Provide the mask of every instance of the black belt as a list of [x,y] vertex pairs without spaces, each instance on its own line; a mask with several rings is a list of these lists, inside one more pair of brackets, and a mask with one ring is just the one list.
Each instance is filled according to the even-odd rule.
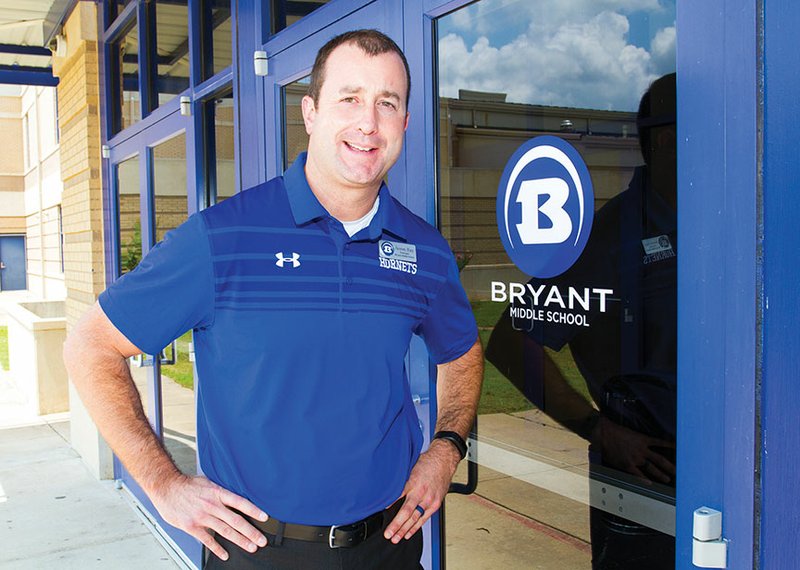
[[286,523],[270,517],[265,523],[250,518],[250,522],[263,532],[275,536],[304,541],[328,543],[329,548],[355,547],[377,532],[382,532],[394,518],[404,502],[401,498],[391,506],[356,522],[344,525],[316,526]]

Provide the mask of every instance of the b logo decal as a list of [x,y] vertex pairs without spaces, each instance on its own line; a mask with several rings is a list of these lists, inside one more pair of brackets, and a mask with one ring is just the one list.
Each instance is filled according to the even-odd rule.
[[543,278],[559,275],[573,265],[581,255],[590,234],[594,209],[594,195],[588,169],[575,148],[560,138],[552,136],[542,136],[530,140],[521,146],[510,159],[502,175],[497,195],[497,219],[501,240],[512,261],[528,275]]

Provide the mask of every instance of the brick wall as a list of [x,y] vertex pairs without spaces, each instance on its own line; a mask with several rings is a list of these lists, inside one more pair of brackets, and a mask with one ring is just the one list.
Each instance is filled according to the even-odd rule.
[[69,49],[66,57],[54,59],[54,72],[60,79],[58,89],[61,159],[61,171],[63,183],[62,206],[67,323],[70,328],[96,299],[105,286],[104,267],[99,105],[97,35],[95,5],[90,2],[79,2],[68,19],[65,26]]

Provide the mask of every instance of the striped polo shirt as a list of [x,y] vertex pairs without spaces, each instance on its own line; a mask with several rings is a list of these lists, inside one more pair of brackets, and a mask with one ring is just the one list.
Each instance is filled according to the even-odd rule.
[[450,247],[436,230],[406,209],[381,187],[379,209],[369,225],[350,238],[317,200],[304,177],[304,154],[284,174],[190,217],[152,249],[135,270],[118,279],[99,298],[102,309],[118,329],[139,348],[152,355],[185,331],[194,328],[197,374],[197,424],[200,466],[209,479],[247,498],[278,520],[303,524],[347,524],[382,509],[397,499],[419,454],[423,439],[412,401],[404,361],[412,334],[421,335],[435,364],[449,362],[464,354],[477,339],[477,328]]

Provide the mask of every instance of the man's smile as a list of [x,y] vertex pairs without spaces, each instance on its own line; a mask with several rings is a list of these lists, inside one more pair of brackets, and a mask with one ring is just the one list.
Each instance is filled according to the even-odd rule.
[[357,145],[353,143],[345,141],[345,145],[349,148],[356,151],[365,152],[370,152],[376,150],[376,148],[375,147],[363,146]]

